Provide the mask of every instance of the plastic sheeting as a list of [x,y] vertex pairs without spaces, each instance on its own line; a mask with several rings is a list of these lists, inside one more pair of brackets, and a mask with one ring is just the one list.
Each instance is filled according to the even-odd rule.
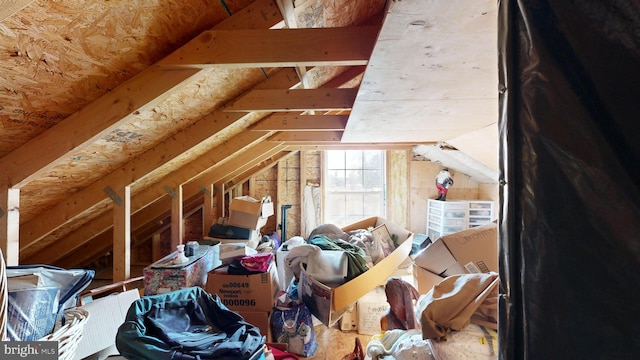
[[532,1],[499,1],[500,141],[501,218],[500,251],[501,302],[500,307],[500,354],[502,359],[623,359],[640,358],[640,180],[640,3],[634,0]]
[[75,306],[81,292],[90,284],[95,274],[94,270],[73,269],[69,270],[47,265],[6,266],[8,294],[7,319],[7,335],[10,341],[35,341],[53,332],[57,321],[63,321],[63,311]]

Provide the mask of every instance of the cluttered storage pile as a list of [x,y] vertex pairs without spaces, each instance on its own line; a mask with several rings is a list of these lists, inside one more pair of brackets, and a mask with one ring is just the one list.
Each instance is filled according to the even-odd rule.
[[[325,325],[330,326],[347,321],[346,325],[340,324],[341,330],[353,330],[372,336],[365,349],[357,337],[354,351],[344,359],[354,359],[497,359],[497,301],[498,293],[497,256],[497,231],[494,223],[442,237],[427,246],[413,239],[412,234],[382,218],[372,218],[342,229],[330,224],[324,224],[313,230],[307,239],[294,237],[286,241],[276,254],[282,275],[285,302],[303,306]],[[395,276],[395,270],[410,258],[413,266],[413,278]],[[474,269],[480,267],[487,272],[469,273],[468,269]],[[387,302],[381,307],[380,289]]]

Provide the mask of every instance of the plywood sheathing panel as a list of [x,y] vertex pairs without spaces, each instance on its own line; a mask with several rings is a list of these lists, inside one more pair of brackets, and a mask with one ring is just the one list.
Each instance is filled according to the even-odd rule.
[[175,48],[229,16],[226,9],[219,3],[190,0],[142,1],[102,1],[64,0],[60,1],[42,1],[35,3],[0,23],[0,121],[0,156],[49,128],[166,55]]
[[[43,189],[51,203],[56,203],[69,194],[69,186],[46,186],[48,181],[54,181],[59,184],[68,181],[73,181],[73,187],[85,187],[107,172],[119,167],[125,162],[157,144],[164,139],[183,129],[194,121],[223,104],[226,99],[232,98],[245,91],[259,81],[265,79],[264,73],[258,69],[218,69],[208,71],[196,81],[182,88],[152,110],[142,112],[129,123],[121,125],[116,131],[101,139],[53,169],[40,180],[36,180],[24,187],[26,192],[30,188]],[[38,212],[38,208],[48,205],[42,202],[42,195],[35,210],[27,199],[21,205],[21,211],[26,220]],[[74,174],[74,178],[67,178],[63,174]]]
[[385,7],[385,2],[390,0],[323,0],[323,15],[325,27],[337,27],[349,25],[359,25],[369,20],[376,15],[380,14],[381,9]]

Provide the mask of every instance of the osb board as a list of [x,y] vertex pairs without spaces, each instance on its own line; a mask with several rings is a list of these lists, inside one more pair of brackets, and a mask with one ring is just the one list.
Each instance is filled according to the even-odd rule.
[[[130,123],[122,125],[107,138],[102,138],[48,172],[41,178],[32,182],[23,188],[25,193],[29,193],[31,188],[40,191],[37,201],[31,202],[27,197],[21,204],[21,214],[28,220],[32,214],[37,214],[39,209],[58,202],[70,193],[76,187],[82,188],[158,143],[162,140],[183,129],[191,123],[243,92],[260,80],[264,79],[264,74],[258,69],[218,69],[207,72],[196,81],[182,88],[152,110],[142,112]],[[63,185],[66,182],[72,182],[70,186]],[[218,139],[224,140],[225,136]]]
[[381,12],[385,5],[386,0],[324,0],[324,13],[323,15],[326,27],[335,27],[360,24]]
[[278,190],[277,169],[275,166],[263,172],[252,178],[250,182],[253,186],[250,192],[257,198],[268,194],[272,197],[272,201],[274,201],[274,215],[269,218],[265,226],[261,230],[262,234],[266,234],[277,231],[277,225],[279,222],[280,204],[277,197]]
[[[43,251],[50,251],[57,241],[73,233],[82,229],[87,226],[94,227],[90,224],[86,223],[95,217],[108,211],[112,208],[113,204],[110,200],[106,200],[97,204],[88,211],[84,213],[73,222],[69,222],[56,229],[42,240],[34,243],[26,249],[22,248],[19,255],[20,257],[20,263],[34,254]],[[96,236],[103,231],[106,231],[107,229],[94,228],[95,232],[92,234]],[[47,216],[46,210],[39,216]]]
[[191,38],[229,16],[226,9],[218,2],[210,3],[192,0],[168,0],[160,2],[92,0],[63,0],[59,1],[37,1],[0,23],[0,83],[4,84],[0,90],[0,122],[0,155],[12,150],[54,125],[139,72]]
[[[286,229],[285,238],[281,239],[285,241],[293,236],[301,234],[301,225],[300,202],[301,197],[300,180],[300,161],[299,152],[296,155],[290,156],[279,162],[277,167],[278,185],[278,206],[280,209],[282,205],[293,205],[287,210]],[[284,219],[280,219],[281,224]]]
[[[97,142],[90,148],[80,152],[69,161],[53,169],[44,177],[23,188],[21,199],[21,222],[46,215],[46,209],[100,177],[124,163],[129,162],[133,156],[144,151],[154,151],[153,146],[163,138],[172,134],[187,126],[207,110],[205,106],[200,107],[199,96],[205,97],[205,91],[192,85],[186,85],[182,94],[158,104],[155,109],[139,114],[130,122],[121,126],[116,133]],[[62,119],[84,105],[91,99],[100,95],[100,90],[90,94],[78,85],[97,87],[104,93],[115,86],[107,83],[115,77],[122,76],[112,83],[116,84],[128,78],[121,75],[132,76],[131,70],[123,67],[125,73],[119,73],[111,76],[105,64],[88,61],[76,76],[82,79],[68,84],[77,86],[71,90],[81,94],[68,95],[66,90],[61,90],[56,93],[41,91],[33,96],[30,104],[45,104],[41,96],[49,98],[51,102],[57,102],[51,108],[61,107],[59,100],[68,105],[68,112],[59,112]],[[227,141],[247,127],[255,119],[248,119],[232,126],[216,135],[211,144],[195,147],[135,184],[136,193],[157,182],[179,169],[177,165],[188,163],[215,146]],[[70,231],[88,228],[95,229],[96,234],[106,230],[87,220],[107,212],[112,202],[108,200],[88,209],[72,222],[57,229],[43,241],[33,245],[28,249],[43,249],[48,245],[54,245]],[[229,100],[256,81],[249,76],[241,78],[234,77],[224,70],[215,70],[211,73],[221,74],[225,84],[232,83],[227,94],[213,94],[206,105],[212,108],[222,104],[222,98]],[[326,68],[317,68],[309,71],[308,76],[314,86],[320,86],[344,69]],[[86,24],[88,16],[99,29],[99,21],[108,22],[108,15],[101,21],[92,14],[84,14],[76,19],[76,23]],[[4,38],[7,27],[7,22],[22,18],[20,13],[14,17],[0,24],[0,32]],[[152,61],[147,55],[143,60],[134,64],[139,71]],[[63,10],[70,8],[70,4],[80,5],[80,2],[65,1],[56,3]],[[147,50],[138,48],[130,51],[126,47],[120,51],[130,54],[145,54]],[[198,79],[200,87],[210,86],[216,88],[214,80],[209,85],[205,82],[209,80],[206,76]],[[153,56],[164,43],[160,42],[149,51]],[[112,55],[113,61],[106,65],[118,66],[118,57]],[[104,6],[106,2],[88,2],[89,6]],[[52,91],[47,85],[53,82],[44,78],[44,90]],[[231,9],[231,4],[244,4],[245,2],[225,1],[226,5]],[[200,31],[188,26],[169,30],[177,31],[183,28],[192,29],[195,34]],[[113,1],[114,8],[127,3],[120,1]],[[189,108],[189,111],[181,113],[176,107]],[[59,82],[59,88],[67,82]],[[153,33],[149,36],[163,36]],[[2,92],[0,96],[6,97],[6,93]],[[93,75],[100,70],[99,76]],[[119,44],[110,43],[115,47]],[[84,56],[92,55],[85,52]]]

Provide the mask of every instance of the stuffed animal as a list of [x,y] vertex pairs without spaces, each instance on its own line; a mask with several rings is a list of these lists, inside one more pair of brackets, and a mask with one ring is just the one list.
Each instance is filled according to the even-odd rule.
[[436,200],[446,201],[446,197],[448,190],[453,184],[454,182],[450,173],[449,172],[448,168],[443,168],[437,175],[435,179],[435,183],[438,191],[438,196]]

